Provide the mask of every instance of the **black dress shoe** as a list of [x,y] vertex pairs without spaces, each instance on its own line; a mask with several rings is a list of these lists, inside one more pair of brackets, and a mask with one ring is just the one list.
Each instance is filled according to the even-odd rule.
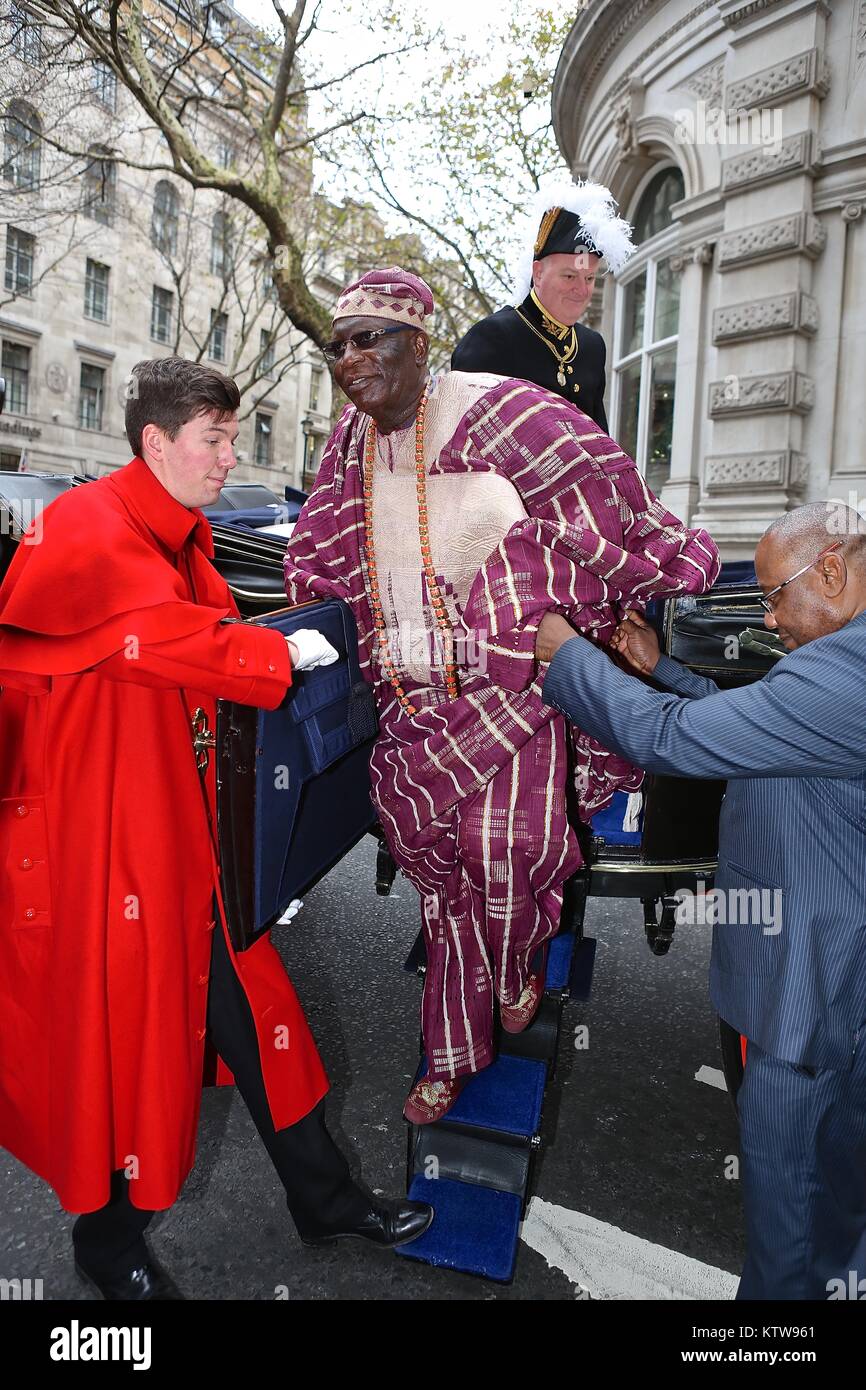
[[334,1227],[306,1228],[298,1233],[304,1245],[319,1246],[337,1239],[353,1237],[363,1239],[388,1249],[408,1243],[423,1234],[433,1221],[434,1211],[430,1204],[402,1199],[377,1198],[372,1200],[369,1208],[360,1220],[351,1224],[340,1224]]
[[149,1260],[121,1276],[107,1279],[100,1279],[89,1273],[76,1261],[75,1268],[77,1274],[88,1286],[96,1288],[103,1298],[110,1301],[185,1300],[183,1296],[168,1274],[157,1265],[155,1261]]

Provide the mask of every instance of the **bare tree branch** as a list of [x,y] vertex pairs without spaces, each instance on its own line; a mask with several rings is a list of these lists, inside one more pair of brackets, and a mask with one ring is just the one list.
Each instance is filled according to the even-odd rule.
[[282,122],[285,111],[287,94],[295,63],[298,32],[306,7],[306,0],[297,0],[291,16],[287,16],[278,0],[271,0],[282,24],[284,33],[284,46],[274,84],[274,92],[266,128],[271,138],[275,137]]

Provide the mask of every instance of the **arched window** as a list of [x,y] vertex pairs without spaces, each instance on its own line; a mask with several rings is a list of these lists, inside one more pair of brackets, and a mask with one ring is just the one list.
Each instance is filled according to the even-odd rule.
[[154,246],[165,256],[174,256],[177,250],[179,219],[179,197],[176,187],[166,180],[162,180],[156,185],[151,226],[151,239]]
[[5,119],[5,153],[3,177],[18,188],[34,188],[39,184],[41,167],[41,121],[36,111],[25,102],[16,100],[9,103]]
[[110,225],[113,219],[115,205],[116,183],[116,165],[108,149],[99,145],[93,145],[88,151],[88,163],[84,171],[83,184],[83,207],[86,215],[105,225]]
[[670,475],[680,288],[679,275],[671,268],[669,239],[662,234],[671,226],[670,206],[684,197],[684,181],[678,168],[665,168],[655,175],[644,190],[632,219],[638,253],[618,286],[614,355],[614,435],[624,450],[636,460],[652,490],[658,494]]
[[634,237],[636,244],[640,245],[671,225],[670,206],[685,196],[683,176],[679,168],[664,168],[650,182],[641,197],[634,217]]
[[212,274],[226,280],[231,272],[233,261],[233,230],[230,216],[222,211],[217,211],[214,215],[212,226],[211,259],[210,269]]

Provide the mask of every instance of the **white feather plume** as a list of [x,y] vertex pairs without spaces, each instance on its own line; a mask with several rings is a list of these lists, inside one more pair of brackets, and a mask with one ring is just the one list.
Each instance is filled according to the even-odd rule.
[[590,238],[614,274],[622,269],[636,249],[631,239],[632,226],[617,215],[617,205],[609,189],[595,182],[579,180],[575,182],[559,182],[546,185],[534,195],[526,231],[514,272],[514,303],[519,304],[530,292],[534,245],[541,219],[548,210],[558,206],[577,215]]

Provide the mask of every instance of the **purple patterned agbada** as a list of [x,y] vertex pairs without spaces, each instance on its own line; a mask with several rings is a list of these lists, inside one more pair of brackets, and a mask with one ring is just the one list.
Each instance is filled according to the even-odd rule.
[[631,459],[582,412],[534,385],[512,379],[490,379],[494,384],[480,395],[428,469],[428,475],[491,471],[510,481],[528,516],[512,526],[481,567],[462,608],[450,597],[451,617],[477,659],[461,669],[461,694],[449,702],[439,671],[423,686],[405,677],[403,685],[418,710],[413,716],[403,711],[377,660],[364,554],[363,445],[368,417],[349,406],[329,440],[314,490],[302,512],[287,551],[285,571],[289,602],[336,596],[349,602],[357,623],[362,671],[375,687],[381,729],[370,761],[373,797],[393,857],[420,893],[428,961],[421,1020],[432,1079],[480,1070],[492,1060],[493,999],[514,1005],[524,989],[533,955],[558,930],[564,883],[583,862],[566,810],[566,787],[573,774],[582,821],[609,802],[615,790],[638,788],[643,774],[573,728],[543,702],[534,645],[540,617],[554,608],[604,646],[624,612],[662,594],[704,592],[719,574],[719,555],[706,531],[690,531],[652,495]]

